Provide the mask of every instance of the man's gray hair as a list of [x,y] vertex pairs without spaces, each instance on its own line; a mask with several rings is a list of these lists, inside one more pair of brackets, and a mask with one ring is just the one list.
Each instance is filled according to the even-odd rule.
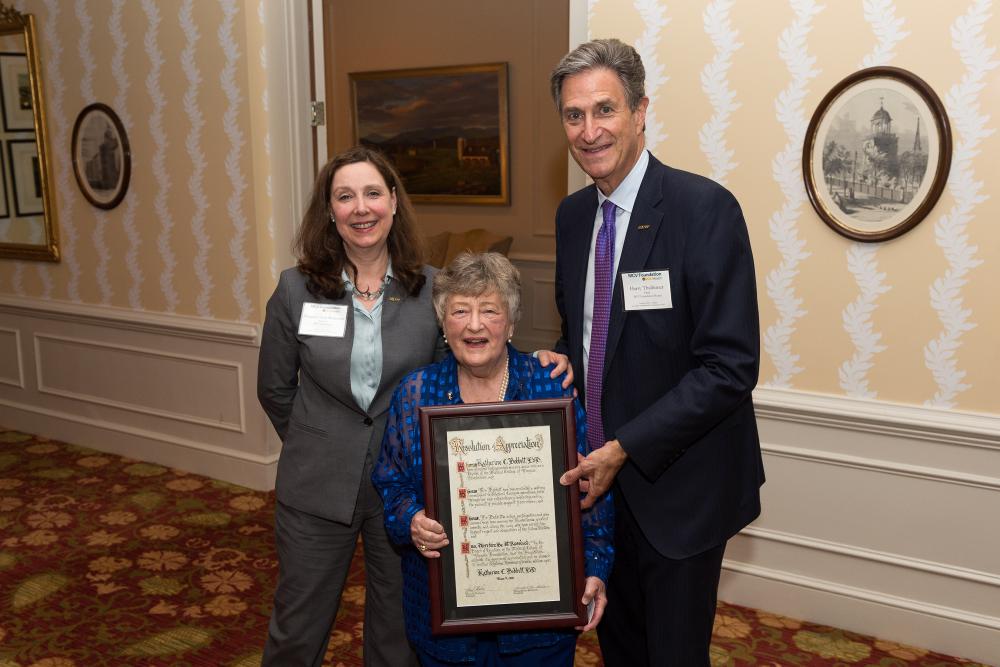
[[443,324],[447,301],[450,296],[481,296],[495,291],[505,308],[511,326],[519,321],[521,314],[521,283],[518,269],[502,254],[494,252],[479,253],[463,252],[454,258],[448,266],[435,275],[432,290],[432,300],[439,323]]
[[600,68],[607,68],[616,74],[622,83],[629,109],[634,112],[645,95],[644,88],[645,70],[638,52],[631,46],[616,39],[595,39],[580,45],[568,53],[553,70],[550,77],[551,93],[558,112],[562,111],[561,91],[563,82],[567,77],[589,70]]

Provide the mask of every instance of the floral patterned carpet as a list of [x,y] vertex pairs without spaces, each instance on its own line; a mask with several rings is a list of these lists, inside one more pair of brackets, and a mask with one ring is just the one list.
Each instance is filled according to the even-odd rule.
[[[277,569],[272,538],[273,496],[171,469],[0,428],[0,667],[94,667],[102,665],[149,667],[247,667],[259,665]],[[877,665],[885,667],[979,665],[894,643],[720,602],[712,651],[712,665],[765,665],[772,666]],[[349,578],[324,664],[333,667],[360,666],[365,577],[358,558]],[[578,642],[576,665],[590,667],[602,665],[595,636],[590,632]]]

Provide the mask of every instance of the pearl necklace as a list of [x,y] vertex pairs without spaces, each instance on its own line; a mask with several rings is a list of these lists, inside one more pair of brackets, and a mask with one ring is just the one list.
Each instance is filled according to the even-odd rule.
[[498,401],[503,402],[507,389],[509,381],[509,365],[505,364],[505,369],[503,378],[500,387],[499,392]]

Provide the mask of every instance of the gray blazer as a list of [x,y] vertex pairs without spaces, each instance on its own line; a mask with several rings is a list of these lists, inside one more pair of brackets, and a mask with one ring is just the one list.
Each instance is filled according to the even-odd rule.
[[[374,462],[380,450],[390,398],[402,376],[443,356],[444,345],[430,297],[434,268],[424,267],[427,281],[416,298],[406,295],[397,281],[391,281],[386,290],[382,310],[383,369],[380,383],[367,413],[357,405],[351,391],[350,365],[354,328],[354,318],[350,292],[337,301],[314,296],[307,291],[305,276],[295,268],[284,270],[267,305],[258,365],[258,399],[283,442],[277,470],[276,494],[279,501],[301,511],[343,523],[351,523],[363,473],[367,453]],[[299,321],[304,302],[333,303],[349,306],[344,338],[298,335]]]

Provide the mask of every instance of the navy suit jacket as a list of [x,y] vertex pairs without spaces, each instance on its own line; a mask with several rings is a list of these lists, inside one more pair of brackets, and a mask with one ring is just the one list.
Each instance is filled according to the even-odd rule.
[[[759,487],[765,481],[751,393],[759,373],[759,324],[754,270],[747,228],[738,202],[726,189],[709,179],[665,166],[651,156],[631,216],[615,280],[606,351],[601,405],[606,440],[618,439],[629,458],[615,480],[617,488],[651,545],[665,557],[685,558],[722,544],[760,513]],[[596,186],[592,185],[564,198],[556,214],[557,259],[556,300],[562,322],[562,335],[555,348],[568,355],[575,369],[583,369],[583,308],[588,259],[598,200]],[[621,274],[668,269],[672,304],[670,309],[625,311]],[[577,389],[585,396],[584,372],[576,372]]]

